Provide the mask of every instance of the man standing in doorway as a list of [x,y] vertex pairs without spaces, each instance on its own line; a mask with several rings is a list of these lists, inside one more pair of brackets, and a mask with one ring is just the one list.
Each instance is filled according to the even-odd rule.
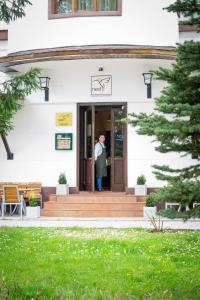
[[98,191],[102,191],[102,177],[106,177],[107,175],[107,171],[106,164],[107,166],[106,155],[106,148],[104,144],[105,140],[105,135],[101,134],[99,136],[99,142],[96,143],[95,148],[95,163],[96,169],[97,187]]

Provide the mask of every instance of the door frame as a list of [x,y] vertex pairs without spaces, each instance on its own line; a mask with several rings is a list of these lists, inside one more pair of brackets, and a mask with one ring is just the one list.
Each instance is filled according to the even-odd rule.
[[[79,192],[80,191],[79,186],[80,188],[80,150],[79,152],[80,146],[80,136],[79,132],[80,122],[80,108],[86,106],[92,106],[96,107],[101,106],[115,107],[120,106],[124,106],[124,110],[126,115],[127,115],[127,102],[80,102],[82,103],[77,103],[77,127],[76,134],[77,136],[76,141],[77,145],[76,156],[77,165],[76,172],[77,173],[76,180],[77,191]],[[124,134],[124,192],[128,191],[127,190],[127,177],[128,179],[127,168],[127,131],[128,127],[126,123],[125,125]]]

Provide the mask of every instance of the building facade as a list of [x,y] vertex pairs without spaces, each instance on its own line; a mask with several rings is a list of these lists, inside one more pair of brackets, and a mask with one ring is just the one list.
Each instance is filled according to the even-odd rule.
[[[152,164],[169,164],[177,167],[186,166],[191,163],[190,157],[181,158],[176,154],[160,154],[154,150],[155,145],[149,137],[137,135],[135,128],[117,123],[118,117],[125,116],[129,113],[152,112],[154,108],[154,99],[159,96],[165,83],[152,79],[152,97],[147,99],[147,91],[144,81],[143,74],[160,67],[170,67],[174,60],[176,43],[180,41],[180,34],[177,15],[168,13],[164,8],[174,1],[168,0],[94,0],[32,0],[32,6],[27,7],[25,17],[7,25],[0,23],[1,34],[0,51],[1,82],[10,76],[9,70],[15,71],[19,74],[35,67],[40,67],[43,77],[49,77],[49,100],[45,101],[43,89],[26,98],[23,109],[16,114],[14,121],[15,128],[7,137],[11,150],[14,154],[14,160],[7,160],[4,145],[0,142],[0,181],[41,181],[44,188],[52,188],[56,186],[58,177],[61,172],[65,172],[71,192],[95,189],[95,173],[93,151],[99,133],[105,133],[109,161],[108,176],[104,182],[105,187],[112,191],[121,191],[132,192],[138,176],[144,173],[149,188],[159,187],[164,183],[157,181],[152,172]],[[3,32],[8,31],[8,42],[3,36]],[[184,30],[181,36],[184,40]]]

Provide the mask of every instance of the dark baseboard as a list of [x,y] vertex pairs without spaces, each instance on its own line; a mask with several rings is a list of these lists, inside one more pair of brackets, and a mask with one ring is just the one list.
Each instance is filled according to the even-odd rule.
[[[48,199],[49,195],[54,194],[56,194],[56,187],[44,187],[46,186],[42,187],[42,192],[43,202],[48,201]],[[79,191],[78,187],[69,187],[69,193],[72,194],[78,194],[79,192]]]
[[[135,188],[133,187],[127,187],[125,192],[127,193],[125,194],[132,195],[135,193]],[[157,192],[155,191],[158,190],[158,188],[154,187],[148,187],[147,189],[147,193],[148,195],[153,192]]]
[[[42,187],[42,192],[43,202],[48,201],[48,199],[49,195],[54,194],[56,194],[56,187],[44,187],[46,186]],[[77,187],[69,187],[69,194],[79,194],[79,188]],[[128,187],[125,192],[126,192],[127,195],[134,195],[135,189],[134,187]],[[147,194],[149,194],[156,191],[158,188],[153,187],[149,187],[148,189],[147,187]]]

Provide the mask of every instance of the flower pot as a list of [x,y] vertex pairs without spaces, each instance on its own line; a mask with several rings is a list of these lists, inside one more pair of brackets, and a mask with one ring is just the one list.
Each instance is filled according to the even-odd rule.
[[40,216],[40,206],[33,207],[29,206],[27,207],[26,208],[26,217],[29,218],[39,218]]
[[135,188],[135,195],[140,196],[148,195],[147,194],[147,186],[145,185],[136,185]]
[[56,187],[56,195],[69,195],[69,186],[66,184],[58,184]]
[[144,213],[144,217],[148,217],[146,218],[151,217],[156,217],[157,207],[155,206],[153,207],[144,207],[143,211]]

